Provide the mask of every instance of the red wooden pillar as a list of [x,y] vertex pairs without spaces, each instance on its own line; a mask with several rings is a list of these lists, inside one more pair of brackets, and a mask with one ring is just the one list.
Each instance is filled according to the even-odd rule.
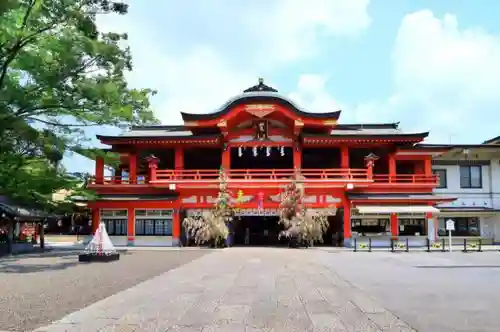
[[180,210],[178,209],[174,209],[173,214],[172,234],[173,236],[172,244],[175,246],[178,246],[180,242],[181,230]]
[[184,169],[184,149],[181,147],[176,147],[175,150],[174,167],[176,170],[180,170]]
[[129,182],[130,184],[134,184],[137,183],[137,156],[135,152],[131,152],[129,155]]
[[351,205],[350,201],[346,198],[345,198],[343,203],[344,213],[344,245],[346,246],[350,245],[350,241],[352,236],[351,227]]
[[104,180],[104,158],[102,157],[96,157],[95,172],[96,185],[97,184],[103,184]]
[[293,165],[294,169],[301,169],[302,167],[302,150],[301,148],[298,144],[294,146],[293,153]]
[[341,153],[341,168],[345,169],[349,168],[349,163],[350,165],[349,158],[349,149],[347,146],[343,145],[340,149]]
[[388,157],[388,164],[389,178],[389,182],[395,182],[396,180],[397,169],[396,166],[396,160],[395,155],[394,153],[390,153]]
[[129,206],[128,211],[127,231],[127,245],[133,246],[134,245],[135,237],[135,209]]
[[391,213],[390,218],[390,224],[391,234],[393,238],[397,238],[399,234],[399,228],[398,217],[396,213]]
[[427,177],[429,177],[433,175],[432,168],[432,159],[429,157],[430,158],[426,158],[424,162],[424,175]]
[[92,213],[91,228],[92,234],[95,234],[99,226],[100,220],[100,209],[96,208],[92,208]]
[[231,157],[230,154],[230,147],[226,146],[224,146],[222,153],[222,158],[221,165],[223,169],[229,170],[230,168]]

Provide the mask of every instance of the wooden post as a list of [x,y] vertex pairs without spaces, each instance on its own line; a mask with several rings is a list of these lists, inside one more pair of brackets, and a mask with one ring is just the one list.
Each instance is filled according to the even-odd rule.
[[391,234],[393,239],[397,239],[397,238],[399,234],[399,230],[398,217],[396,213],[391,213],[390,218],[390,224]]
[[129,183],[132,184],[136,184],[137,182],[137,156],[135,152],[131,152],[129,155]]
[[96,184],[103,184],[104,180],[104,158],[102,157],[96,157],[95,172],[95,178]]
[[91,227],[92,235],[94,235],[97,230],[99,226],[100,220],[100,210],[97,208],[92,208],[92,223]]
[[389,179],[389,183],[394,182],[396,181],[396,177],[397,171],[395,155],[394,153],[390,153],[388,157],[388,163]]
[[180,214],[180,210],[176,208],[173,212],[173,216],[172,233],[173,236],[172,243],[173,246],[177,246],[180,244],[181,226]]
[[351,227],[351,206],[350,201],[346,198],[345,198],[343,203],[344,213],[344,247],[346,244],[346,242],[350,242],[351,236],[352,238]]
[[350,164],[349,157],[349,149],[347,146],[343,145],[340,149],[341,153],[341,168],[345,169],[349,168]]
[[127,245],[129,246],[133,246],[135,241],[135,209],[129,206],[128,211],[127,230]]

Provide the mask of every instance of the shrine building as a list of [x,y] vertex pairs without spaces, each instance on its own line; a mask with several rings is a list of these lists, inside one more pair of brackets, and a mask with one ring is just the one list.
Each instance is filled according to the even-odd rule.
[[303,109],[260,80],[258,84],[230,99],[214,112],[201,114],[181,113],[184,124],[133,127],[119,136],[97,136],[102,143],[109,146],[108,150],[120,154],[120,164],[112,176],[105,176],[105,166],[103,158],[96,159],[95,177],[88,186],[98,194],[98,199],[90,203],[93,228],[97,228],[99,221],[103,221],[115,245],[178,245],[185,238],[181,223],[184,216],[195,215],[212,208],[219,189],[218,175],[221,167],[225,169],[229,178],[228,182],[239,217],[234,227],[234,244],[274,244],[278,242],[278,210],[281,194],[287,184],[291,183],[295,171],[300,171],[305,189],[304,203],[307,208],[328,211],[330,227],[324,238],[325,244],[351,246],[353,235],[375,234],[382,243],[398,236],[401,230],[409,231],[416,242],[433,239],[437,231],[438,205],[454,201],[453,197],[435,196],[432,191],[440,183],[432,168],[432,159],[446,152],[450,148],[421,145],[429,132],[403,132],[396,123],[362,124],[347,124],[339,122],[341,111],[326,113],[313,113]]

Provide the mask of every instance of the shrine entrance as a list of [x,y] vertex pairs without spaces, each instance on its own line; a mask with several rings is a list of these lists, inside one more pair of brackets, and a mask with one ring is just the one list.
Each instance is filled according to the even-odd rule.
[[288,245],[286,239],[279,240],[279,233],[283,230],[283,226],[278,223],[280,217],[276,216],[241,216],[233,221],[234,225],[234,246],[275,246]]

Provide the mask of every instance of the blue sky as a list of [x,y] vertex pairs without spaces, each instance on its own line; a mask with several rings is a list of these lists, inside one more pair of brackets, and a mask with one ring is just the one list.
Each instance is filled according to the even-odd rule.
[[[500,134],[500,22],[494,14],[500,12],[500,2],[491,0],[250,0],[149,0],[146,7],[143,0],[128,1],[131,10],[127,16],[109,16],[101,18],[99,25],[105,31],[128,32],[134,61],[134,71],[127,76],[131,86],[155,88],[160,92],[153,100],[155,112],[164,124],[180,124],[179,111],[201,113],[211,111],[245,88],[256,83],[258,77],[262,77],[281,92],[312,112],[328,112],[342,108],[341,123],[366,123],[400,121],[402,129],[409,132],[430,130],[429,143],[477,143]],[[65,166],[72,171],[92,171],[94,163],[81,157],[67,156]]]

